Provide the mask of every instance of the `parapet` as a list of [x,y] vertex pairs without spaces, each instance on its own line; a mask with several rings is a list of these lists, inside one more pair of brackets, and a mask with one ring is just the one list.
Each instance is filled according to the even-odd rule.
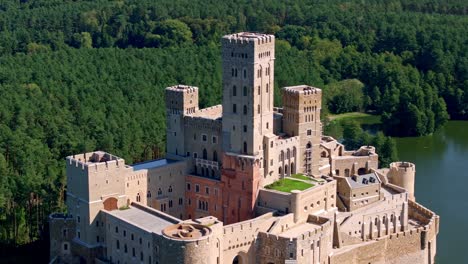
[[415,170],[415,164],[408,162],[401,161],[397,162],[394,162],[390,164],[390,170],[404,171],[407,172],[414,172]]
[[166,88],[166,91],[181,92],[186,93],[190,93],[197,92],[199,88],[198,87],[185,85],[178,84],[178,85],[171,86]]
[[173,240],[187,241],[191,241],[203,239],[209,236],[213,231],[207,226],[199,224],[191,223],[181,223],[166,227],[162,232],[164,236]]
[[83,169],[89,167],[95,167],[97,171],[98,167],[106,167],[107,169],[110,167],[125,167],[125,160],[121,158],[106,152],[100,151],[94,151],[96,152],[91,152],[80,154],[69,156],[66,158],[67,162],[67,165],[71,166],[80,167]]
[[296,94],[307,95],[312,95],[321,94],[322,92],[322,90],[318,88],[306,85],[296,85],[298,86],[293,86],[283,87],[283,91],[286,93]]
[[255,44],[262,44],[274,42],[275,37],[274,35],[258,33],[250,32],[241,32],[239,33],[231,34],[223,36],[222,39],[223,42],[233,43],[240,44],[247,44],[251,43]]
[[375,147],[371,146],[361,146],[358,150],[354,151],[352,155],[355,156],[366,156],[375,155],[376,153]]

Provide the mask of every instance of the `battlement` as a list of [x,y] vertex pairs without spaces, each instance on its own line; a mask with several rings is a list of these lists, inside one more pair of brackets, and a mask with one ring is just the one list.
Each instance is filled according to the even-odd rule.
[[114,155],[101,151],[94,151],[96,152],[91,152],[80,154],[69,156],[66,158],[68,166],[81,167],[82,171],[86,168],[91,169],[89,168],[94,168],[96,171],[102,168],[108,169],[111,168],[125,167],[125,160]]
[[406,172],[411,171],[415,171],[415,164],[408,162],[401,161],[399,162],[394,162],[390,164],[390,168],[391,170],[404,171]]
[[239,33],[231,34],[223,36],[222,39],[223,42],[233,43],[240,44],[259,44],[257,45],[273,42],[275,38],[274,35],[258,33],[250,32],[241,32]]
[[179,84],[177,85],[171,86],[166,88],[166,91],[169,91],[181,93],[189,93],[197,92],[199,88],[194,86],[184,85]]
[[214,120],[218,119],[222,117],[222,105],[216,105],[214,106],[209,107],[201,109],[200,109],[196,112],[195,113],[190,115],[192,117],[200,117],[206,119],[210,119]]
[[318,88],[306,85],[296,85],[298,86],[293,86],[283,87],[283,92],[298,95],[303,95],[307,96],[312,95],[320,95],[322,92],[322,90]]

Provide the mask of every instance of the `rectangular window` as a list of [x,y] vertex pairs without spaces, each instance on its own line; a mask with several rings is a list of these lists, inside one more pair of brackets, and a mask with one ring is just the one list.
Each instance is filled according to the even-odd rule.
[[212,143],[215,144],[217,143],[217,138],[218,137],[214,136],[212,138]]
[[194,152],[193,155],[194,158],[197,158],[198,156],[196,152]]
[[246,132],[247,132],[247,126],[245,124],[243,127],[243,131]]
[[203,134],[202,137],[202,141],[206,142],[207,140],[207,135]]
[[234,113],[238,113],[237,112],[236,104],[233,104],[232,108],[232,112]]
[[197,183],[195,186],[195,189],[196,187],[195,192],[197,192],[197,194],[200,190],[199,186]]
[[191,187],[191,184],[189,183],[187,183],[187,191],[190,191]]
[[190,157],[190,152],[187,152],[186,155],[188,157]]
[[309,129],[308,131],[307,129],[307,134],[308,136],[312,135],[312,131]]
[[209,194],[209,187],[205,187],[205,190],[206,194]]

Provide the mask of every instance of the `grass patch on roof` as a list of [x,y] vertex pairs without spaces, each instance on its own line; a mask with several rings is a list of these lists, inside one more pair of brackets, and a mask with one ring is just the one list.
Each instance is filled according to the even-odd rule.
[[269,185],[265,186],[266,189],[277,190],[277,191],[286,192],[290,192],[293,190],[297,190],[301,191],[309,188],[314,186],[313,184],[295,180],[289,179],[285,178],[287,179],[281,179]]
[[296,173],[298,174],[292,174],[291,177],[297,179],[309,181],[311,180],[310,178],[301,173]]

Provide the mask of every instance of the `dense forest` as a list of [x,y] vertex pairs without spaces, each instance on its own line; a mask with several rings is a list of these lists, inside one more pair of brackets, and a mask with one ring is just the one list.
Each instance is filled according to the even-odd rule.
[[[354,111],[364,111],[381,115],[386,135],[413,136],[431,134],[449,119],[468,119],[468,2],[461,0],[372,0],[368,1],[312,0],[285,1],[273,0],[244,0],[224,1],[202,0],[127,0],[115,1],[27,0],[17,1],[2,0],[0,4],[0,243],[15,245],[25,244],[42,237],[45,219],[50,212],[64,210],[65,177],[63,157],[74,153],[102,149],[123,157],[130,163],[158,157],[164,152],[165,113],[162,100],[164,87],[180,83],[200,86],[202,108],[221,102],[220,36],[243,30],[273,33],[277,38],[275,83],[276,105],[282,105],[279,90],[282,86],[304,83],[324,88],[326,112],[339,113]],[[381,133],[370,139],[352,124],[346,132],[348,146],[365,143],[377,144],[384,151],[395,147]],[[382,162],[387,163],[393,158],[390,152]]]

